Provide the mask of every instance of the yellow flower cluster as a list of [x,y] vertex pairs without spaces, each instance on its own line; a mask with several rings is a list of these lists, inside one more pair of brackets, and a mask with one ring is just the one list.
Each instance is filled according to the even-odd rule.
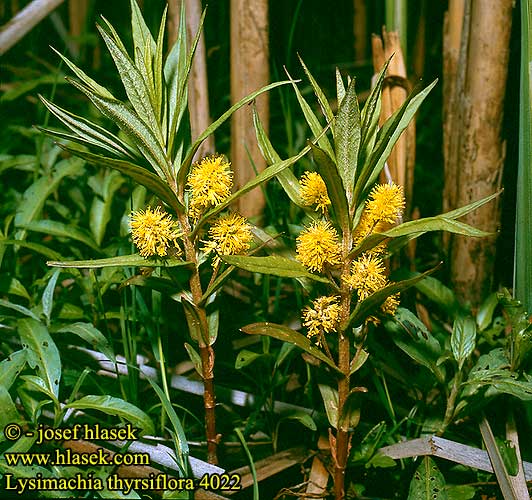
[[[359,223],[355,231],[353,241],[355,246],[359,244],[362,240],[371,234],[385,231],[401,217],[405,206],[405,201],[403,193],[403,188],[393,183],[375,186],[369,195]],[[386,247],[385,244],[380,244],[371,250],[374,253],[383,253]]]
[[326,264],[333,266],[341,263],[341,248],[337,232],[329,222],[325,221],[317,221],[301,232],[296,241],[296,257],[301,263],[312,271],[321,272]]
[[203,212],[207,209],[223,202],[230,196],[232,185],[232,172],[230,168],[230,164],[222,155],[215,155],[204,158],[199,162],[193,165],[188,176],[187,185],[190,196],[189,209],[190,216],[195,220],[199,219]]
[[249,250],[252,237],[251,227],[245,218],[238,214],[234,213],[219,217],[212,225],[209,230],[209,238],[202,249],[207,253],[215,252],[216,255],[212,262],[213,267],[217,266],[220,261],[220,255],[234,255],[241,254]]
[[323,178],[317,172],[310,172],[306,171],[303,175],[299,182],[300,184],[300,195],[304,205],[311,206],[316,204],[316,211],[320,210],[325,214],[327,207],[331,204]]
[[[356,289],[359,301],[365,300],[366,298],[390,284],[387,278],[384,264],[381,258],[373,253],[365,253],[353,262],[351,275],[345,279],[351,288]],[[387,297],[380,309],[383,313],[393,315],[399,304],[399,293]]]
[[158,205],[153,211],[149,206],[144,210],[140,210],[132,213],[130,217],[130,223],[133,241],[139,250],[140,255],[147,257],[155,255],[166,256],[171,242],[176,249],[179,256],[181,254],[181,250],[176,240],[183,234],[177,229],[177,223],[173,221],[171,215],[164,211]]
[[322,296],[313,301],[312,307],[308,306],[304,309],[302,317],[304,326],[308,329],[307,338],[317,337],[316,343],[321,346],[321,336],[325,333],[330,333],[336,330],[340,316],[339,296]]

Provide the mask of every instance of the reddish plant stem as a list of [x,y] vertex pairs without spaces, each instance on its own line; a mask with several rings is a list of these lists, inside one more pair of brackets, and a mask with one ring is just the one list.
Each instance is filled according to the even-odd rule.
[[[338,358],[338,366],[342,374],[338,382],[338,417],[336,442],[334,480],[335,500],[343,500],[345,497],[345,473],[349,451],[349,419],[342,418],[346,401],[348,397],[350,388],[350,342],[346,326],[350,317],[351,294],[350,286],[342,279],[340,293],[340,305],[341,309],[340,316],[339,341],[338,346],[339,353]],[[343,266],[342,275],[346,276],[350,274],[351,261],[348,257],[351,247],[351,235],[348,228],[344,228],[343,233],[342,253],[343,255]]]
[[210,464],[218,464],[217,451],[218,437],[216,431],[216,424],[215,411],[216,401],[214,389],[214,370],[215,358],[214,351],[208,340],[209,336],[207,316],[204,308],[199,306],[203,295],[199,273],[199,269],[196,252],[193,241],[190,238],[191,228],[186,214],[180,214],[179,219],[184,236],[185,256],[187,260],[193,262],[194,266],[192,274],[189,280],[189,284],[193,302],[196,308],[200,323],[200,329],[201,333],[198,339],[204,388],[205,427],[207,444],[207,459]]

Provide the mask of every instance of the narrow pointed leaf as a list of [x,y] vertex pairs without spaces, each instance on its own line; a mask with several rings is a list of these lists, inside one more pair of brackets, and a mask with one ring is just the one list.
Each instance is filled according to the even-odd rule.
[[329,280],[320,276],[311,273],[301,264],[294,260],[278,256],[257,257],[251,256],[221,256],[222,260],[227,263],[236,267],[252,272],[277,276],[281,277],[298,278],[306,278],[321,282],[328,283]]
[[337,102],[338,106],[340,106],[345,96],[346,91],[342,76],[338,68],[336,68],[336,82],[337,98]]
[[[81,140],[86,143],[96,146],[119,156],[123,156],[134,160],[138,155],[134,152],[130,146],[125,143],[119,138],[102,127],[82,117],[75,115],[67,110],[63,109],[39,95],[40,99],[50,112],[55,116]],[[42,131],[51,135],[56,134],[55,131],[39,127],[38,128]]]
[[167,183],[159,177],[146,169],[124,160],[113,159],[100,155],[83,151],[60,144],[61,148],[93,164],[112,168],[128,176],[158,196],[177,212],[184,212],[185,209],[183,205],[178,199]]
[[[317,83],[315,79],[309,70],[300,56],[298,55],[299,60],[304,70],[306,75],[309,80],[320,105],[322,111],[325,117],[326,117],[327,123],[331,124],[334,120],[334,116],[330,106],[329,102],[324,93]],[[340,99],[337,104],[340,105]]]
[[61,222],[48,219],[43,219],[18,226],[27,230],[54,236],[71,239],[82,243],[94,250],[100,251],[98,246],[88,231],[73,225],[66,224]]
[[322,384],[317,384],[320,391],[328,419],[330,425],[336,429],[338,428],[338,422],[339,418],[338,411],[339,398],[337,390],[329,386]]
[[46,286],[41,299],[43,313],[47,321],[47,325],[49,325],[51,314],[53,307],[55,287],[60,273],[60,269],[55,269],[52,274],[47,285]]
[[344,185],[348,203],[351,204],[357,167],[358,154],[360,146],[361,134],[360,114],[357,96],[355,90],[355,79],[353,79],[347,89],[346,94],[339,108],[334,128],[335,130],[335,148],[337,169]]
[[138,254],[131,255],[126,255],[101,259],[70,261],[50,261],[46,264],[52,267],[75,268],[89,268],[118,267],[127,266],[150,267],[170,267],[185,266],[191,263],[173,258],[163,258],[155,257],[145,258]]
[[88,97],[99,110],[108,118],[114,121],[121,129],[135,144],[161,178],[165,178],[169,170],[169,164],[164,151],[159,142],[145,122],[141,119],[129,108],[123,103],[117,100],[103,97],[93,92],[88,88],[78,82],[72,80],[71,83]]
[[87,395],[75,401],[65,405],[65,408],[69,408],[86,410],[88,409],[97,410],[107,414],[116,416],[129,422],[134,426],[141,429],[144,434],[153,434],[154,430],[153,424],[149,416],[137,407],[119,398],[106,395],[101,396],[95,395]]
[[350,219],[348,209],[348,204],[345,191],[344,186],[336,165],[327,153],[317,146],[310,143],[312,154],[316,164],[318,172],[323,178],[327,187],[328,194],[331,201],[332,209],[343,231],[349,230],[350,224]]
[[272,323],[254,323],[241,328],[242,332],[252,335],[264,335],[294,344],[306,352],[324,362],[334,370],[341,373],[333,361],[323,352],[319,348],[312,344],[310,340],[305,336],[285,326]]
[[[154,53],[156,49],[156,44],[150,31],[146,24],[136,0],[131,0],[130,4],[132,16],[131,17],[131,23],[132,35],[135,58],[138,51],[143,50],[147,44]],[[136,59],[135,59],[137,66],[140,62]]]
[[96,328],[90,323],[80,322],[76,322],[61,328],[56,332],[59,334],[71,333],[76,335],[88,343],[95,350],[105,355],[110,361],[115,362],[116,360],[113,349],[106,337]]
[[27,351],[24,349],[12,353],[3,360],[0,364],[0,385],[9,390],[19,375],[26,364],[27,360]]

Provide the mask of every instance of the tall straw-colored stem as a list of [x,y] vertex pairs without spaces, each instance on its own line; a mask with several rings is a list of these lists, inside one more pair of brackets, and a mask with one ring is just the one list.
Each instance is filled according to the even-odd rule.
[[[345,404],[349,394],[350,386],[350,341],[345,326],[347,324],[350,314],[351,291],[349,285],[343,280],[340,292],[340,304],[341,310],[340,317],[338,366],[342,374],[338,382],[338,416],[335,457],[335,469],[334,478],[335,500],[343,500],[345,496],[345,473],[349,451],[349,419],[342,419]],[[351,245],[351,236],[348,229],[344,227],[343,236],[343,246],[342,250],[344,266],[343,264],[342,276],[349,275],[351,262],[347,257],[349,253]]]
[[194,264],[193,271],[189,281],[190,289],[193,301],[196,306],[200,324],[201,334],[198,339],[201,362],[202,374],[204,385],[204,397],[205,425],[207,444],[207,458],[209,463],[214,464],[218,464],[217,453],[217,446],[218,440],[216,429],[215,409],[216,403],[214,388],[214,371],[215,357],[213,347],[205,340],[209,337],[207,316],[204,307],[197,306],[201,301],[203,293],[200,280],[198,264],[195,248],[193,242],[190,237],[192,231],[186,214],[180,214],[179,219],[184,235],[183,239],[185,248],[185,253],[186,259]]

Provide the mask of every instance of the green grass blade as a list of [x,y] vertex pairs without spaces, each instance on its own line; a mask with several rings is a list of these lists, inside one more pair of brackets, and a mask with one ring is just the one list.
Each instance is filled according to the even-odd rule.
[[521,0],[521,66],[520,89],[519,140],[519,159],[517,189],[517,201],[514,276],[515,297],[522,301],[527,311],[532,311],[532,240],[530,236],[532,231],[532,171],[530,162],[532,157],[532,31],[532,3],[528,0]]

